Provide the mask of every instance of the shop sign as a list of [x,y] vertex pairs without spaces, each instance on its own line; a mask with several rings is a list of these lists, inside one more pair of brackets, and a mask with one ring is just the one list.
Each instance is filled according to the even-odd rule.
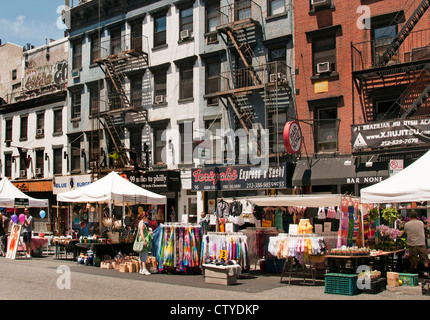
[[328,92],[328,81],[322,81],[320,82],[316,82],[314,85],[314,93],[321,93]]
[[397,160],[391,159],[389,165],[389,170],[390,176],[394,175],[404,169],[404,161],[402,160]]
[[418,119],[414,120],[406,119],[398,119],[393,121],[377,122],[351,126],[352,133],[351,138],[352,145],[355,150],[371,148],[401,147],[417,145],[430,143],[430,119]]
[[14,201],[14,205],[17,206],[28,206],[29,204],[29,199],[27,198],[15,198]]
[[57,194],[81,188],[86,186],[92,183],[92,176],[90,175],[74,175],[72,176],[68,176],[54,177],[53,182],[53,194]]
[[287,124],[285,125],[283,134],[284,144],[288,153],[296,154],[300,151],[302,143],[302,133],[301,128],[298,122],[296,121],[290,121],[292,122],[287,122]]
[[237,190],[264,189],[268,189],[287,188],[287,167],[285,163],[278,166],[272,165],[266,168],[250,166],[231,166],[199,168],[192,169],[192,174],[191,179],[193,191],[214,191],[218,190],[222,191]]
[[176,171],[152,171],[146,172],[134,171],[124,173],[129,181],[145,189],[156,192],[179,192],[181,189],[181,185],[180,172]]

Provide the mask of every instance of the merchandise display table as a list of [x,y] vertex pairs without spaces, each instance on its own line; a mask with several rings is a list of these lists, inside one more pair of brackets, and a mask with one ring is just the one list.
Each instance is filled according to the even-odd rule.
[[225,266],[210,264],[204,264],[202,265],[204,272],[205,282],[208,283],[213,284],[228,285],[232,285],[237,283],[237,278],[241,273],[242,268],[238,265],[229,265]]
[[76,243],[75,247],[76,251],[76,256],[79,256],[81,252],[85,253],[90,250],[97,256],[101,258],[105,255],[110,255],[108,256],[113,257],[116,253],[120,252],[123,254],[129,254],[133,252],[133,243],[118,243],[114,244],[94,243]]
[[386,277],[387,270],[397,270],[401,269],[401,258],[405,251],[405,249],[401,249],[399,250],[378,252],[374,254],[364,255],[363,256],[357,255],[326,255],[328,272],[337,273],[353,274],[357,273],[357,268],[362,265],[371,266],[380,271],[382,277]]
[[63,258],[67,259],[69,253],[70,254],[71,254],[73,259],[77,258],[76,257],[76,255],[75,244],[79,241],[76,239],[58,239],[54,238],[52,243],[55,247],[55,259],[63,259]]

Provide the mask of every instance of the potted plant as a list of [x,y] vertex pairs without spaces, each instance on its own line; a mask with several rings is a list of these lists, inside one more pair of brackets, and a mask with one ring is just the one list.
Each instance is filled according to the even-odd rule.
[[391,225],[398,219],[402,216],[400,214],[395,207],[390,207],[389,208],[383,209],[382,212],[382,218],[386,221]]

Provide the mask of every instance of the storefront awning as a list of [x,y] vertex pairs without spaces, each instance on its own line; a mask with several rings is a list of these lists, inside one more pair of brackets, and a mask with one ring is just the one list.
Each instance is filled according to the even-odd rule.
[[372,167],[367,167],[363,164],[356,165],[353,158],[343,157],[337,157],[335,158],[306,159],[298,160],[292,180],[292,184],[295,186],[339,185],[356,184],[372,184],[377,183],[389,177],[388,163],[376,163],[372,164]]

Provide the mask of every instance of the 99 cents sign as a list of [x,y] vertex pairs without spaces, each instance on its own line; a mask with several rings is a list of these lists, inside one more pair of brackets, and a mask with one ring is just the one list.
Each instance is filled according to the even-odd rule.
[[287,152],[290,153],[295,154],[299,152],[301,148],[302,142],[302,132],[299,123],[296,121],[291,121],[286,123],[283,134],[284,144]]

